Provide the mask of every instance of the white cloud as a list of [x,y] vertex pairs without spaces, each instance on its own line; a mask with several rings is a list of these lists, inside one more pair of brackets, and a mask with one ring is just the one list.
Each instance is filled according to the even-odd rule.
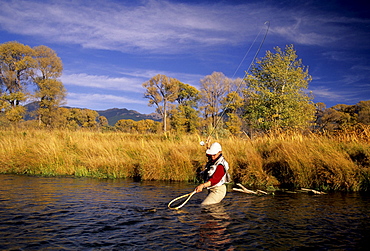
[[300,9],[286,7],[282,9],[278,4],[274,5],[262,2],[258,4],[245,3],[237,5],[229,4],[225,1],[213,4],[191,3],[182,3],[163,0],[124,1],[52,1],[0,0],[1,7],[0,18],[0,26],[7,31],[18,34],[35,36],[55,42],[78,44],[86,48],[116,50],[124,52],[143,51],[166,53],[189,52],[189,50],[197,50],[211,46],[237,44],[243,43],[247,39],[253,39],[260,29],[264,27],[263,23],[267,20],[271,20],[271,34],[299,44],[314,45],[326,45],[341,39],[351,33],[347,25],[342,24],[357,23],[361,21],[317,11],[307,5]]
[[100,94],[78,93],[68,93],[67,98],[67,106],[82,108],[88,107],[89,109],[102,110],[110,108],[127,106],[128,104],[141,105],[145,105],[149,102],[143,99],[137,99],[129,98],[121,96],[105,94]]
[[334,88],[329,88],[325,86],[319,86],[314,88],[310,88],[315,98],[315,100],[326,100],[325,103],[328,102],[328,103],[333,102],[338,103],[350,103],[354,104],[358,102],[361,98],[359,100],[359,95],[358,91],[350,89],[346,89],[340,88],[342,89]]
[[108,90],[123,91],[139,93],[145,92],[142,86],[143,81],[139,78],[114,77],[98,75],[90,75],[83,73],[78,74],[63,74],[61,78],[62,82],[67,86],[70,85],[82,87],[87,87]]
[[255,10],[253,5],[199,4],[188,4],[157,0],[142,1],[134,5],[129,1],[117,3],[110,1],[91,1],[87,3],[80,1],[57,1],[50,3],[45,2],[18,0],[6,1],[0,0],[2,8],[0,15],[0,24],[2,28],[10,32],[25,35],[37,36],[55,42],[79,44],[86,48],[114,50],[129,52],[137,50],[164,53],[189,52],[189,49],[198,49],[216,45],[237,44],[242,42],[248,37],[254,37],[263,26],[264,21],[260,10]]
[[316,88],[310,88],[316,99],[317,98],[323,98],[329,100],[334,100],[343,99],[343,95],[337,92],[326,87],[318,87]]
[[154,76],[158,74],[162,74],[171,77],[176,78],[182,82],[195,86],[199,85],[199,80],[205,76],[198,74],[190,74],[177,72],[161,71],[153,70],[137,69],[135,70],[123,70],[118,73],[128,77],[113,77],[106,75],[89,75],[85,73],[71,74],[63,74],[61,78],[62,81],[65,86],[73,86],[100,89],[108,91],[110,90],[117,91],[137,93],[144,93],[145,89],[142,87],[142,83],[148,80]]
[[134,70],[125,70],[120,72],[121,74],[135,78],[143,79],[142,83],[148,80],[158,74],[166,75],[166,76],[180,80],[181,82],[195,86],[199,85],[200,78],[201,79],[205,77],[206,76],[199,74],[193,74],[177,72],[163,71],[143,69],[138,69]]

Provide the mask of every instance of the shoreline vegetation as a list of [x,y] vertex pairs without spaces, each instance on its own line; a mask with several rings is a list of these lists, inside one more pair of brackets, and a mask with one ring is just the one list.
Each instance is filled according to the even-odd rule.
[[[185,135],[131,134],[119,132],[99,132],[80,130],[76,131],[60,130],[12,129],[14,130],[0,130],[0,173],[48,176],[67,176],[105,178],[131,178],[135,180],[158,180],[165,181],[198,182],[197,174],[206,162],[205,147],[199,144],[201,136],[195,135]],[[241,183],[247,187],[270,190],[282,188],[298,189],[303,187],[325,191],[370,191],[370,127],[365,127],[359,132],[342,132],[335,136],[295,133],[278,133],[259,136],[252,139],[233,137],[213,139],[212,142],[219,141],[223,148],[223,154],[230,164],[230,173],[234,183]]]

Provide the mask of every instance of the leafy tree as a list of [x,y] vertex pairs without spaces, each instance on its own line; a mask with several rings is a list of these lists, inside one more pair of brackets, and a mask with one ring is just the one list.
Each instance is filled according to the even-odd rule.
[[115,125],[115,128],[120,131],[128,133],[139,133],[143,134],[152,133],[157,133],[161,131],[161,123],[153,120],[147,119],[143,120],[135,121],[131,119],[123,119],[118,121]]
[[57,109],[56,115],[54,118],[54,122],[53,120],[54,127],[66,129],[64,128],[77,128],[77,125],[76,125],[72,127],[70,124],[69,118],[71,113],[69,108],[61,107]]
[[66,91],[61,81],[56,79],[61,76],[63,68],[61,60],[53,50],[48,47],[42,45],[34,48],[34,54],[36,61],[36,66],[32,73],[32,77],[37,86],[35,97],[40,99],[39,105],[38,114],[39,121],[44,123],[47,126],[51,126],[54,119],[57,113],[57,109],[63,104],[66,96]]
[[201,92],[201,102],[203,105],[202,109],[203,111],[205,120],[210,120],[213,128],[215,128],[218,120],[221,107],[221,101],[230,90],[232,81],[228,78],[221,72],[214,72],[210,75],[206,76],[200,80],[201,86],[200,90]]
[[40,108],[38,112],[39,117],[39,121],[44,123],[49,126],[54,117],[57,113],[56,110],[62,103],[65,97],[65,90],[63,85],[57,78],[61,76],[63,67],[61,60],[52,49],[42,45],[32,48],[17,42],[9,42],[0,45],[0,100],[4,103],[8,103],[9,105],[2,104],[0,112],[12,114],[7,117],[18,121],[22,119],[25,112],[24,108],[15,108],[26,102],[31,96],[29,92],[29,85],[36,85],[35,97],[40,99]]
[[244,104],[243,99],[238,93],[237,91],[232,91],[234,92],[231,92],[223,99],[221,103],[223,104],[224,108],[225,115],[227,116],[227,120],[225,124],[230,133],[234,135],[240,134],[241,133],[242,121],[240,117],[241,110]]
[[358,118],[358,122],[363,124],[370,125],[370,100],[366,101],[361,101],[356,105],[359,107]]
[[177,103],[178,103],[175,109],[171,110],[170,120],[171,122],[171,127],[175,130],[179,132],[183,132],[192,133],[196,132],[199,125],[199,118],[197,109],[198,105],[198,102],[200,98],[200,92],[194,87],[190,85],[179,82],[179,89],[178,96],[176,99]]
[[357,123],[358,113],[358,107],[359,106],[355,105],[338,104],[332,107],[332,109],[333,109],[339,113],[341,115],[339,120],[337,122],[341,130],[342,129],[347,128],[356,124]]
[[315,118],[315,122],[313,127],[314,131],[319,130],[319,131],[323,129],[322,127],[323,123],[322,119],[324,115],[326,109],[326,105],[324,103],[320,102],[319,102],[315,104],[316,110]]
[[33,57],[34,51],[28,46],[15,42],[8,42],[0,45],[0,100],[9,104],[0,112],[9,113],[8,117],[13,121],[18,121],[22,119],[25,111],[25,109],[15,108],[27,99],[26,88],[27,85],[30,81],[31,70],[35,65],[35,61]]
[[244,92],[246,104],[246,109],[245,118],[252,128],[267,130],[281,128],[302,128],[307,127],[314,117],[315,108],[312,102],[312,97],[305,92],[312,78],[308,73],[308,68],[303,65],[301,60],[297,58],[296,52],[291,44],[283,51],[278,47],[275,48],[275,53],[267,51],[266,56],[261,59],[257,59],[256,64],[253,65],[246,79],[248,86]]
[[35,94],[35,97],[40,99],[39,104],[39,108],[37,112],[40,122],[47,126],[52,126],[56,116],[58,116],[58,109],[60,105],[64,103],[65,95],[66,97],[66,92],[62,83],[62,82],[55,79],[45,79],[43,80],[38,80],[38,90]]
[[[2,92],[10,94],[24,91],[27,84],[30,80],[31,71],[35,66],[35,61],[33,57],[34,51],[28,46],[21,44],[17,42],[8,42],[0,45],[0,83],[2,88]],[[19,105],[18,100],[11,100],[10,104],[13,106]]]
[[347,125],[350,120],[350,115],[332,108],[327,108],[322,112],[321,116],[318,121],[317,126],[318,124],[318,129],[321,131],[325,130],[326,131],[332,131],[340,129],[342,129]]
[[321,130],[331,131],[338,130],[353,128],[359,123],[366,124],[370,124],[370,101],[361,101],[355,105],[338,104],[330,108],[324,110],[318,114],[317,123],[317,127]]
[[130,133],[136,132],[136,121],[135,121],[131,119],[121,119],[116,122],[115,127],[116,129],[123,132]]
[[68,117],[68,122],[71,127],[96,128],[97,124],[97,117],[99,116],[98,112],[97,112],[93,110],[87,109],[71,108],[73,109],[69,109],[70,113]]
[[167,120],[168,112],[170,109],[171,103],[174,102],[178,95],[178,90],[180,81],[174,78],[171,78],[161,74],[157,74],[157,75],[153,77],[149,80],[143,83],[143,87],[146,88],[146,93],[145,91],[144,97],[149,99],[149,106],[156,106],[156,112],[162,117],[163,127],[164,132],[168,131],[167,130]]
[[5,117],[7,119],[11,122],[19,122],[22,120],[25,113],[26,112],[24,107],[20,105],[12,105],[12,102],[16,100],[19,102],[26,100],[26,95],[22,92],[16,92],[12,93],[3,93],[3,94],[0,99],[1,102],[0,111]]
[[153,120],[147,119],[143,120],[140,120],[136,122],[136,128],[137,132],[143,134],[152,133],[156,133],[160,131],[161,130],[160,127],[161,127],[160,122],[158,122]]
[[16,106],[6,112],[6,118],[11,122],[18,122],[22,120],[23,118],[23,114],[25,114],[25,108],[22,106]]
[[36,83],[38,79],[42,80],[49,79],[56,79],[60,77],[62,75],[63,67],[61,59],[58,57],[55,51],[48,47],[43,45],[41,45],[33,48],[34,52],[34,56],[36,61],[37,66],[36,67],[32,73]]
[[98,119],[98,123],[100,127],[107,127],[109,125],[108,120],[105,116],[99,116]]

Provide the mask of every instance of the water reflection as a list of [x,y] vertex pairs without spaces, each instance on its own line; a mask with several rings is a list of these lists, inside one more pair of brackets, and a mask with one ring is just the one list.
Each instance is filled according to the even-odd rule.
[[202,215],[201,219],[204,223],[200,224],[199,233],[199,241],[196,246],[201,250],[235,250],[231,248],[232,244],[232,240],[229,233],[226,228],[231,224],[231,219],[225,208],[223,203],[217,203],[219,204],[204,206],[202,208]]

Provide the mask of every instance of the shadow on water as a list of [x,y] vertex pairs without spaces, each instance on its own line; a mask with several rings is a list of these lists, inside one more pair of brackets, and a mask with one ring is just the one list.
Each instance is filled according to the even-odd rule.
[[324,250],[338,249],[343,250],[356,250],[365,249],[369,243],[370,231],[370,199],[368,194],[352,193],[348,194],[338,193],[319,195],[277,193],[273,196],[254,196],[230,191],[226,198],[219,204],[200,208],[200,202],[205,198],[205,193],[197,194],[180,210],[171,210],[167,208],[168,202],[178,196],[188,193],[194,189],[195,185],[180,183],[148,182],[135,182],[127,180],[103,180],[84,178],[72,178],[62,177],[52,178],[6,175],[0,175],[0,246],[2,250],[47,250],[51,249],[64,250],[299,250],[303,249]]

